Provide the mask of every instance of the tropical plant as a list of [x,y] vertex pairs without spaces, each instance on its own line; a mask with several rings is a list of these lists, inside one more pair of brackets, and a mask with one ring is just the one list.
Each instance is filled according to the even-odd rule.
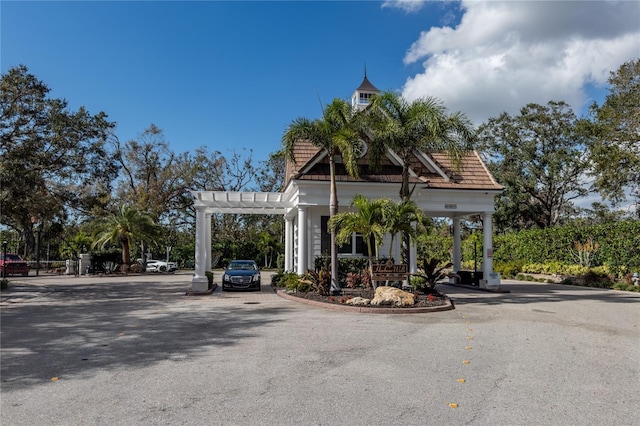
[[389,252],[389,258],[392,258],[393,245],[396,235],[399,233],[408,234],[411,238],[415,238],[417,234],[416,229],[413,224],[421,220],[420,210],[415,202],[411,200],[408,200],[397,203],[390,202],[385,205],[383,212],[385,229],[391,236]]
[[[372,271],[374,247],[376,258],[378,258],[378,249],[382,243],[384,236],[387,231],[385,224],[385,211],[392,202],[388,199],[378,199],[370,201],[363,195],[359,194],[354,196],[351,206],[356,208],[356,211],[344,212],[339,213],[329,220],[329,227],[332,232],[337,232],[337,243],[342,244],[349,242],[353,233],[357,233],[361,234],[367,246],[367,254],[369,266],[369,270]],[[372,248],[372,241],[374,245]]]
[[427,294],[431,293],[434,289],[438,281],[446,276],[444,272],[447,268],[451,267],[453,263],[447,263],[441,266],[441,260],[434,258],[428,259],[424,258],[419,266],[420,274],[417,274],[418,277],[422,277],[425,281],[425,286],[422,290]]
[[70,239],[64,239],[62,244],[60,247],[60,255],[65,259],[71,259],[75,260],[78,258],[79,254],[83,252],[83,248],[89,248],[92,243],[91,237],[82,231],[80,231]]
[[312,290],[316,292],[321,295],[329,295],[330,290],[331,275],[327,269],[322,269],[318,271],[308,269],[306,273],[301,277],[299,278],[299,282],[302,287]]
[[[368,125],[373,136],[369,149],[371,165],[375,169],[380,167],[382,160],[390,149],[398,156],[402,164],[402,183],[400,193],[401,201],[406,202],[411,196],[409,177],[409,169],[411,158],[417,151],[426,152],[437,151],[447,153],[457,167],[466,151],[470,151],[475,137],[475,131],[470,119],[460,112],[449,114],[443,103],[431,97],[423,98],[410,102],[397,93],[391,92],[383,92],[373,96],[366,115]],[[402,253],[403,263],[409,264],[409,236],[406,232],[403,236]]]
[[113,213],[98,219],[94,225],[95,226],[93,248],[99,247],[102,249],[110,243],[118,244],[122,249],[122,262],[125,270],[131,262],[130,255],[130,246],[135,240],[146,241],[154,244],[157,241],[159,228],[154,223],[149,214],[123,204]]
[[[330,173],[330,219],[338,213],[338,200],[336,184],[336,166],[337,156],[341,155],[342,161],[348,174],[354,177],[358,176],[357,152],[360,146],[360,132],[361,128],[358,114],[345,100],[335,99],[332,103],[325,107],[321,118],[312,121],[306,118],[297,118],[288,126],[282,138],[285,154],[288,159],[295,162],[294,151],[295,144],[299,141],[306,140],[325,151],[328,157]],[[331,291],[336,292],[340,290],[340,285],[338,279],[338,266],[336,233],[331,230]]]

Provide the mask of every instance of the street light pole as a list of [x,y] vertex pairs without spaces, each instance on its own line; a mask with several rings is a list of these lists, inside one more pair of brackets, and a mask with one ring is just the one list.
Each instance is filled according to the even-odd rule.
[[2,275],[2,279],[6,278],[6,258],[7,246],[7,242],[6,240],[2,242],[3,262]]

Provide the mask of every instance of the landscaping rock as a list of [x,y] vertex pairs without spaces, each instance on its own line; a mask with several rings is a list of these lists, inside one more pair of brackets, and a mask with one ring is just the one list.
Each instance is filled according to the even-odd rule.
[[381,286],[376,289],[374,298],[371,302],[371,305],[382,305],[405,306],[412,306],[415,302],[413,294],[394,287],[386,286]]
[[367,306],[371,303],[371,299],[360,297],[356,297],[354,298],[346,300],[346,304],[350,305],[359,306]]

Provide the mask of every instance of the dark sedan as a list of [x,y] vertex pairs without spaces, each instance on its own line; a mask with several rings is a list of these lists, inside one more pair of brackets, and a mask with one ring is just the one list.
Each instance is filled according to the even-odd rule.
[[250,290],[255,290],[260,291],[261,281],[259,268],[255,261],[251,260],[235,260],[230,262],[223,275],[222,284],[222,289],[223,291],[235,289]]

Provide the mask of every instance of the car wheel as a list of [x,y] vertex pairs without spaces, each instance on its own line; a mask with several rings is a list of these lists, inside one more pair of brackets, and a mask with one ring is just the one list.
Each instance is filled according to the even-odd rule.
[[159,268],[159,269],[161,272],[165,272],[167,268],[166,266],[162,265]]

